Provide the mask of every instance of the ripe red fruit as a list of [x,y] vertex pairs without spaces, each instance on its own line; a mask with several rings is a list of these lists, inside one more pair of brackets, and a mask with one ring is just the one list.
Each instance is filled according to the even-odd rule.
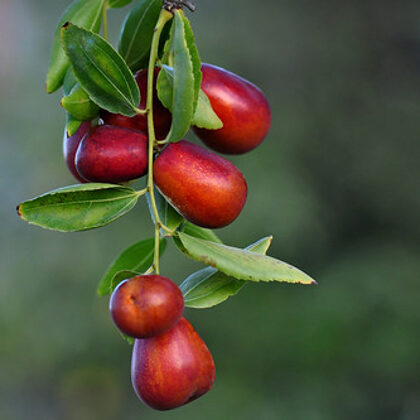
[[84,184],[87,181],[81,177],[77,170],[75,166],[75,156],[79,145],[82,139],[91,127],[90,121],[86,121],[81,124],[79,128],[73,136],[69,137],[66,129],[63,138],[63,152],[64,158],[69,170],[76,179]]
[[210,148],[218,152],[228,154],[243,154],[257,147],[267,135],[271,122],[271,111],[266,98],[260,89],[248,81],[236,75],[221,68],[208,64],[202,64],[203,77],[201,87],[207,95],[214,110],[224,124],[222,128],[217,130],[209,130],[193,127],[194,132]]
[[[171,122],[171,113],[165,108],[157,97],[156,86],[157,75],[158,75],[160,69],[156,67],[154,74],[154,86],[153,109],[153,116],[156,138],[159,139],[164,139],[170,130]],[[133,117],[129,117],[118,114],[112,114],[106,111],[102,111],[101,116],[105,124],[107,124],[140,130],[146,132],[148,128],[147,115],[139,114]],[[141,70],[135,74],[135,79],[139,87],[141,98],[139,109],[146,109],[148,70]]]
[[147,172],[147,164],[148,160],[147,149],[147,136],[144,132],[124,128],[106,125],[102,125],[94,128],[84,137],[79,146],[76,154],[75,161],[77,172],[84,178],[92,182],[103,182],[118,183],[141,177]]
[[195,144],[184,140],[169,144],[161,153],[154,162],[154,172],[155,184],[161,192],[180,213],[189,221],[200,226],[210,228],[219,228],[227,225],[237,218],[245,203],[247,195],[247,184],[241,172],[229,161]]
[[178,322],[182,315],[184,310],[184,302],[182,293],[176,284],[169,279],[159,275],[145,275],[131,278],[120,283],[112,294],[109,307],[112,318],[117,327],[124,333],[132,337],[139,338],[143,338],[155,336],[163,333],[169,330]]
[[133,348],[131,371],[132,383],[137,394],[144,403],[158,410],[168,410],[184,405],[198,398],[211,389],[215,378],[215,365],[211,354],[204,342],[186,319],[182,318],[172,329],[162,335],[147,339],[136,339]]

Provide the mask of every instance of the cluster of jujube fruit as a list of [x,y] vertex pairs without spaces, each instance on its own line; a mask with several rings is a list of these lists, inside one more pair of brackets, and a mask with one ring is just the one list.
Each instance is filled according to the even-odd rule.
[[[134,389],[142,401],[155,409],[166,410],[183,405],[201,396],[212,387],[215,377],[215,364],[207,346],[183,315],[185,308],[210,308],[238,293],[247,281],[275,281],[315,285],[314,280],[293,266],[266,255],[272,237],[263,238],[243,249],[227,246],[210,230],[227,226],[240,215],[247,197],[247,183],[241,172],[228,160],[216,153],[237,155],[249,152],[261,143],[269,131],[271,120],[270,108],[262,91],[247,80],[216,66],[201,63],[190,24],[183,12],[182,7],[194,8],[189,0],[139,0],[124,22],[118,53],[107,40],[106,9],[126,6],[131,0],[75,0],[64,14],[55,34],[47,80],[47,91],[51,93],[63,86],[65,96],[60,103],[66,109],[67,125],[63,143],[64,157],[70,171],[81,184],[57,189],[18,205],[18,213],[24,220],[42,227],[63,232],[83,231],[107,225],[132,209],[140,196],[147,196],[154,227],[154,238],[141,240],[124,251],[114,262],[100,282],[98,293],[103,296],[111,294],[109,309],[114,323],[124,335],[134,339],[131,375]],[[179,286],[160,274],[160,255],[166,245],[166,237],[172,237],[177,248],[184,254],[209,266],[189,275]],[[190,127],[208,149],[183,139]],[[147,186],[139,191],[125,184],[147,175]],[[104,37],[98,35],[102,18]],[[172,20],[170,29],[164,34],[165,25]]]
[[163,410],[175,408],[190,402],[204,394],[212,387],[215,377],[215,365],[210,351],[189,322],[183,317],[184,305],[183,295],[177,285],[167,278],[159,275],[144,275],[125,280],[117,286],[110,299],[110,313],[117,327],[125,334],[136,339],[133,348],[131,373],[133,386],[141,401],[156,409]]
[[[46,86],[49,94],[63,87],[64,96],[60,102],[66,112],[66,129],[63,146],[64,156],[69,169],[80,184],[55,189],[18,205],[17,212],[22,219],[43,228],[64,232],[80,232],[105,226],[131,211],[142,196],[147,197],[154,230],[153,238],[143,238],[123,251],[111,265],[99,283],[97,294],[110,297],[109,310],[114,323],[125,337],[133,341],[131,375],[133,387],[141,400],[155,409],[168,410],[191,402],[209,391],[215,381],[215,365],[210,350],[184,316],[184,307],[198,309],[211,308],[234,296],[248,283],[273,281],[309,285],[316,284],[315,280],[300,270],[267,254],[273,237],[267,236],[243,248],[227,245],[211,230],[229,225],[240,215],[247,198],[247,183],[241,172],[228,160],[218,154],[240,155],[255,149],[266,138],[271,122],[270,107],[262,91],[250,82],[222,68],[201,62],[192,28],[182,8],[195,9],[190,0],[137,0],[124,21],[117,51],[107,40],[107,10],[127,6],[133,0],[74,0],[62,17],[55,32]],[[190,274],[178,285],[160,274],[160,258],[168,242],[171,237],[179,252],[207,266]],[[190,128],[206,147],[183,139]],[[148,174],[146,184],[138,190],[132,182]]]
[[[241,172],[228,160],[202,147],[185,140],[156,148],[153,172],[155,184],[160,191],[185,219],[201,227],[218,228],[228,225],[238,217],[245,203],[247,195],[247,184]],[[101,111],[101,125],[91,126],[90,122],[84,122],[73,136],[69,137],[65,133],[63,145],[65,159],[72,174],[81,182],[98,182],[121,183],[145,176],[148,166],[148,130],[147,115],[141,114],[131,117]],[[224,125],[221,129],[212,130],[193,127],[194,132],[208,147],[218,152],[228,154],[241,154],[252,150],[262,142],[269,130],[271,119],[270,109],[264,94],[256,86],[234,74],[215,66],[202,64],[202,89],[207,95],[213,108]],[[157,139],[164,139],[171,128],[171,114],[158,99],[155,86],[159,70],[157,67],[154,76],[153,121]],[[141,95],[140,110],[146,107],[148,70],[140,70],[135,76]]]
[[[204,394],[212,387],[215,377],[215,367],[212,356],[206,345],[183,315],[184,307],[183,295],[177,285],[167,278],[159,275],[144,275],[125,280],[114,290],[110,300],[110,312],[114,322],[121,332],[134,339],[131,374],[133,387],[141,400],[155,409],[166,410],[188,403]],[[231,162],[204,148],[184,139],[157,149],[153,170],[155,185],[184,218],[197,225],[208,228],[218,228],[228,225],[238,217],[246,201],[247,185],[244,176]],[[103,110],[100,115],[103,124],[94,126],[85,121],[72,137],[64,136],[63,151],[69,170],[80,182],[98,182],[121,183],[145,176],[148,168],[148,122],[145,114],[128,117]],[[251,83],[221,68],[206,64],[202,66],[202,88],[224,126],[219,130],[193,128],[198,137],[210,148],[221,153],[240,154],[248,152],[261,143],[269,130],[271,118],[269,105],[263,93]],[[164,139],[171,128],[171,114],[158,99],[156,92],[156,80],[160,69],[156,68],[154,76],[153,120],[157,140]],[[148,70],[141,70],[134,75],[141,94],[140,110],[146,108]]]

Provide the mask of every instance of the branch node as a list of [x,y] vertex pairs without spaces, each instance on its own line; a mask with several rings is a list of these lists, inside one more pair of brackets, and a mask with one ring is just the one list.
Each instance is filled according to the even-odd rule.
[[171,12],[173,9],[177,9],[185,7],[188,8],[191,12],[195,12],[196,7],[191,1],[187,0],[164,0],[163,3],[163,8]]

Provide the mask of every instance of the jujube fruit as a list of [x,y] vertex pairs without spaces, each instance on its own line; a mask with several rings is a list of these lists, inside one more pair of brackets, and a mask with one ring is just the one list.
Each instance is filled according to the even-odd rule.
[[75,166],[75,156],[80,143],[83,138],[88,131],[91,127],[90,121],[86,121],[81,124],[79,128],[74,135],[69,137],[66,129],[63,138],[63,153],[65,161],[69,170],[76,179],[83,183],[87,181],[81,177],[77,170]]
[[216,130],[210,130],[193,127],[195,134],[210,148],[218,152],[228,154],[243,154],[257,147],[267,135],[271,124],[271,111],[265,95],[258,87],[246,80],[226,70],[209,64],[202,64],[203,77],[201,87],[207,95],[214,110],[223,123],[223,128]]
[[215,378],[215,365],[211,354],[206,345],[192,326],[184,317],[169,331],[161,335],[146,339],[136,339],[133,348],[131,370],[132,384],[139,398],[146,404],[158,410],[168,410],[184,405],[198,398],[211,389]]
[[[154,82],[153,89],[154,93],[153,98],[153,116],[156,138],[159,139],[164,139],[168,133],[170,129],[172,119],[171,114],[161,103],[157,96],[156,85],[157,76],[160,70],[159,68],[156,68],[154,74]],[[138,114],[133,117],[129,117],[118,114],[113,114],[106,111],[101,111],[101,117],[106,125],[107,124],[136,129],[147,132],[148,128],[147,114]],[[135,74],[135,79],[139,87],[141,98],[139,106],[140,109],[146,109],[147,93],[147,88],[148,70],[141,70]]]
[[178,322],[182,315],[184,310],[184,302],[182,293],[176,284],[169,279],[159,275],[142,275],[126,280],[119,284],[112,294],[109,307],[112,318],[117,327],[124,333],[132,337],[139,338],[145,338],[161,334],[169,330]]
[[76,154],[75,161],[77,172],[84,178],[92,182],[103,182],[118,183],[138,178],[146,174],[148,165],[147,138],[146,134],[140,131],[120,127],[105,125],[94,127],[85,137],[84,137],[79,146]]
[[202,147],[184,140],[169,144],[154,161],[154,175],[155,183],[159,190],[178,211],[182,215],[191,222],[202,227],[211,228],[219,228],[229,224],[238,217],[245,203],[247,195],[247,184],[241,172],[229,161]]

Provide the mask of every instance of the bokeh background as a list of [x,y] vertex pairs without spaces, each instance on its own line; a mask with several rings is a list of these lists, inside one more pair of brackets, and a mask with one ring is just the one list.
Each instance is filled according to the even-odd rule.
[[[243,214],[233,225],[220,231],[220,236],[231,245],[243,246],[271,233],[275,236],[270,254],[305,269],[319,281],[318,287],[289,286],[281,284],[248,285],[238,296],[209,311],[187,311],[187,315],[211,349],[218,369],[214,389],[202,399],[172,412],[158,413],[140,404],[130,385],[130,349],[115,330],[107,313],[107,300],[95,297],[96,284],[112,259],[125,247],[153,233],[144,203],[124,218],[100,230],[74,234],[48,232],[21,222],[15,214],[16,203],[55,188],[74,183],[63,162],[61,149],[64,115],[58,104],[60,95],[45,95],[44,82],[52,34],[68,0],[0,0],[0,224],[0,416],[1,420],[47,419],[292,419],[296,420],[383,419],[419,420],[420,416],[420,288],[419,229],[420,200],[418,178],[420,138],[420,3],[416,0],[387,1],[227,0],[199,0],[192,21],[203,60],[225,67],[264,88],[273,109],[272,131],[263,145],[251,153],[232,159],[247,177],[250,196]],[[199,266],[171,248],[163,260],[163,273],[178,282]],[[115,44],[126,8],[111,13],[111,38]]]

